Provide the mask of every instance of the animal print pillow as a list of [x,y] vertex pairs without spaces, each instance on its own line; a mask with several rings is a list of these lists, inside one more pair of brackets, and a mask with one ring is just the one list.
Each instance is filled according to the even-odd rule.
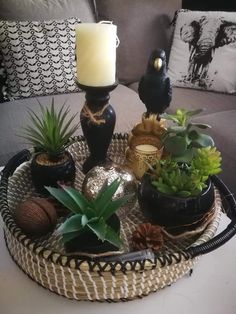
[[183,11],[179,10],[177,17],[168,68],[168,74],[174,86],[186,87],[230,93],[236,93],[236,13],[232,12],[223,12],[217,11],[213,12],[193,11]]

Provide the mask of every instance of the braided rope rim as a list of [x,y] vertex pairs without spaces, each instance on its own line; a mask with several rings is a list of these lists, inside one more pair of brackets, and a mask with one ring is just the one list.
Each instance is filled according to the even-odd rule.
[[[22,233],[20,228],[16,225],[9,208],[7,199],[8,179],[4,176],[3,176],[0,187],[0,202],[3,220],[5,224],[5,226],[13,236],[29,250],[50,262],[63,266],[67,266],[74,269],[79,269],[84,271],[97,272],[109,272],[114,273],[118,271],[125,273],[128,271],[139,271],[155,269],[159,267],[162,268],[166,266],[183,262],[193,258],[190,252],[186,251],[177,251],[173,253],[157,254],[153,254],[153,252],[149,250],[145,251],[143,256],[147,257],[132,261],[128,260],[124,261],[112,261],[90,260],[78,258],[78,256],[70,256],[64,255],[54,252],[36,244],[35,242]],[[113,139],[118,140],[128,140],[128,134],[114,134]],[[84,141],[84,136],[79,136],[72,139],[71,143],[75,141]]]

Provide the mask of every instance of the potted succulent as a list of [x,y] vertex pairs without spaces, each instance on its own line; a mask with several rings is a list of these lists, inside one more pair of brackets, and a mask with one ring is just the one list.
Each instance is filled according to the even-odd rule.
[[71,187],[65,186],[61,186],[61,188],[46,187],[50,194],[54,197],[73,213],[62,223],[58,230],[58,231],[62,236],[64,242],[65,248],[68,253],[72,252],[89,253],[98,254],[113,251],[117,251],[122,247],[122,242],[119,235],[120,229],[120,222],[118,217],[116,214],[117,209],[125,204],[128,200],[129,196],[125,196],[116,200],[112,200],[113,195],[115,194],[120,184],[120,180],[116,178],[109,186],[106,181],[94,200],[89,200],[79,191]]
[[74,134],[80,124],[78,123],[71,125],[75,118],[76,114],[72,115],[69,119],[68,115],[70,110],[64,104],[59,111],[55,111],[54,102],[53,98],[50,108],[44,107],[39,103],[41,111],[41,116],[38,116],[33,110],[29,109],[28,113],[31,120],[31,125],[26,126],[23,130],[24,130],[22,137],[26,139],[35,149],[35,153],[32,159],[31,168],[32,181],[37,191],[41,193],[48,193],[43,186],[52,186],[56,187],[58,180],[69,184],[74,182],[75,176],[75,163],[70,153],[66,149],[69,144],[70,137]]
[[199,131],[199,129],[209,127],[208,125],[190,122],[193,115],[198,114],[201,110],[193,111],[187,111],[182,109],[177,111],[175,115],[165,115],[165,119],[171,119],[176,125],[168,127],[162,139],[165,151],[166,151],[165,159],[158,160],[155,167],[150,166],[150,170],[143,177],[139,188],[138,197],[140,206],[151,221],[171,229],[177,228],[183,226],[190,229],[200,223],[213,204],[214,200],[214,189],[210,179],[211,175],[218,174],[221,170],[221,156],[219,151],[214,146],[214,142],[210,136]]

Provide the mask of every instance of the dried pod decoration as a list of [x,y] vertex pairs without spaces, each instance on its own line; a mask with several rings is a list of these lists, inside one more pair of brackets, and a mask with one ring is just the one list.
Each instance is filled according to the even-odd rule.
[[32,197],[20,203],[15,210],[14,215],[16,223],[25,233],[31,236],[41,236],[46,234],[54,229],[56,225],[57,221],[57,215],[56,210],[54,205],[45,198],[37,197]]
[[136,250],[152,249],[155,252],[159,251],[162,247],[164,242],[162,233],[162,229],[161,227],[157,225],[153,225],[150,223],[143,223],[138,225],[136,229],[133,233],[133,238],[132,236],[133,244],[133,248]]
[[72,212],[69,210],[62,204],[54,198],[52,197],[47,197],[46,200],[51,203],[54,207],[56,211],[58,218],[63,217],[67,217]]

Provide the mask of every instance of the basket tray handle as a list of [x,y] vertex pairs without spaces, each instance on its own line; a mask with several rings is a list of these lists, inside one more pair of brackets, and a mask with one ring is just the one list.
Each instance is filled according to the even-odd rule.
[[184,252],[188,253],[193,258],[199,255],[205,254],[210,252],[218,248],[224,244],[233,237],[236,233],[236,203],[235,199],[233,195],[228,188],[219,177],[215,176],[212,176],[212,180],[214,184],[219,190],[224,199],[229,203],[230,208],[230,212],[226,213],[230,216],[231,220],[230,224],[219,234],[211,239],[207,242],[194,247],[191,247]]
[[7,179],[13,174],[17,167],[21,165],[24,162],[29,160],[31,156],[31,154],[29,150],[25,149],[21,151],[20,151],[9,160],[6,165],[2,171],[1,176],[2,180]]

